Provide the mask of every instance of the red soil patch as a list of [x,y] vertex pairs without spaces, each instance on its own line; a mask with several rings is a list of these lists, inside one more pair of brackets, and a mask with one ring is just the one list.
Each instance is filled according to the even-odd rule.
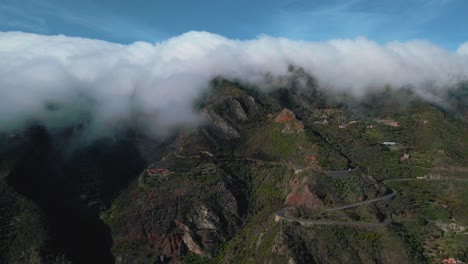
[[316,195],[312,193],[307,185],[303,186],[297,186],[287,197],[285,203],[287,206],[294,207],[304,207],[309,209],[313,209],[321,207],[323,207],[323,203]]
[[295,119],[296,119],[294,114],[291,110],[284,108],[280,113],[275,119],[274,121],[277,123],[286,123],[291,121]]
[[317,155],[307,155],[306,158],[308,161],[315,162],[317,161],[318,157]]

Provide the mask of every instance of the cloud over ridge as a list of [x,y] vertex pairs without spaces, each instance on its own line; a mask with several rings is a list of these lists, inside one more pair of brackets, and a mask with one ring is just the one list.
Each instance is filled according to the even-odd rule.
[[104,128],[122,126],[142,117],[149,131],[160,134],[172,127],[182,124],[196,124],[200,119],[192,110],[193,101],[207,87],[210,80],[218,76],[238,80],[267,89],[264,81],[265,74],[276,76],[287,76],[288,64],[300,67],[317,78],[322,86],[337,91],[345,91],[359,96],[370,89],[388,84],[397,87],[409,85],[423,94],[425,86],[446,87],[468,78],[468,43],[461,46],[456,52],[448,51],[426,41],[394,42],[382,45],[364,38],[331,40],[324,42],[308,42],[261,36],[252,40],[240,41],[205,32],[190,32],[155,44],[140,42],[125,45],[90,39],[62,36],[49,36],[18,32],[0,32],[0,131],[20,128],[32,122],[39,122],[47,126],[75,124],[85,122],[95,132]]

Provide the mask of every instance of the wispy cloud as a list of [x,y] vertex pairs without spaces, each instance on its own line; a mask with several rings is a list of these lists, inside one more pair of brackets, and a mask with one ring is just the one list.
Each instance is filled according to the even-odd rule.
[[7,28],[14,28],[18,30],[22,30],[27,31],[41,33],[47,33],[46,21],[38,16],[31,15],[28,11],[11,4],[8,2],[0,3],[0,27]]
[[404,40],[415,38],[421,38],[420,33],[424,32],[429,23],[444,15],[444,8],[455,0],[413,0],[409,1],[397,0],[393,1],[367,0],[340,1],[336,0],[326,1],[312,1],[299,0],[288,2],[276,21],[276,27],[281,28],[280,35],[301,39],[320,39],[324,40],[338,36],[346,38],[360,36],[372,37],[385,42],[397,39]]
[[107,13],[105,9],[99,9],[92,11],[100,13],[89,13],[71,9],[69,6],[61,4],[61,2],[45,1],[35,1],[27,0],[15,1],[5,0],[5,3],[0,3],[0,29],[7,30],[19,30],[29,32],[48,34],[55,34],[59,33],[64,34],[71,31],[84,32],[88,35],[120,41],[129,42],[136,40],[148,40],[166,38],[169,36],[153,27],[130,20],[128,18],[118,17],[112,14]]

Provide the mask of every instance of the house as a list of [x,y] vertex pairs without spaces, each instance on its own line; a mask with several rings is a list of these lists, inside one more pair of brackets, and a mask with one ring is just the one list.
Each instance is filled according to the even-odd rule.
[[445,259],[441,262],[444,264],[464,264],[464,262],[460,261],[456,260],[458,259],[451,258],[447,258],[449,259]]
[[170,170],[159,168],[149,168],[151,169],[147,169],[147,173],[150,175],[165,174],[169,173],[170,171]]
[[395,127],[400,127],[399,121],[398,123],[397,121],[390,119],[377,119],[374,121],[381,123],[382,123],[388,126]]
[[457,263],[456,259],[450,258],[446,259],[444,259],[442,263],[447,264],[457,264]]
[[411,156],[407,153],[404,153],[402,157],[401,156],[400,161],[404,161],[409,159],[410,157]]
[[388,126],[395,127],[400,127],[400,126],[399,122],[394,121],[391,121],[384,123],[388,125]]
[[381,144],[388,146],[394,146],[398,144],[399,143],[393,142],[384,142]]

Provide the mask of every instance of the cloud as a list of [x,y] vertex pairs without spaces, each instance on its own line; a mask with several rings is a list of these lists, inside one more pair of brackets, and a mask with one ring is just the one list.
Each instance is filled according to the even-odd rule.
[[331,40],[326,42],[307,42],[261,36],[252,40],[240,41],[205,32],[190,32],[155,44],[140,42],[124,45],[97,40],[62,36],[49,36],[17,32],[2,32],[0,36],[0,132],[21,128],[32,123],[41,123],[50,128],[84,124],[87,132],[94,137],[130,126],[137,126],[149,133],[161,135],[180,125],[196,125],[201,119],[192,109],[193,102],[208,86],[209,81],[218,76],[240,80],[266,90],[265,75],[278,76],[287,76],[289,64],[301,67],[308,73],[317,77],[321,85],[333,91],[345,91],[359,96],[371,89],[376,89],[387,84],[397,87],[409,85],[422,95],[428,83],[433,87],[445,87],[454,84],[468,77],[468,44],[462,45],[456,53],[438,47],[426,41],[397,42],[381,45],[364,38]]
[[465,43],[463,44],[458,48],[457,53],[461,55],[468,55],[468,43]]

